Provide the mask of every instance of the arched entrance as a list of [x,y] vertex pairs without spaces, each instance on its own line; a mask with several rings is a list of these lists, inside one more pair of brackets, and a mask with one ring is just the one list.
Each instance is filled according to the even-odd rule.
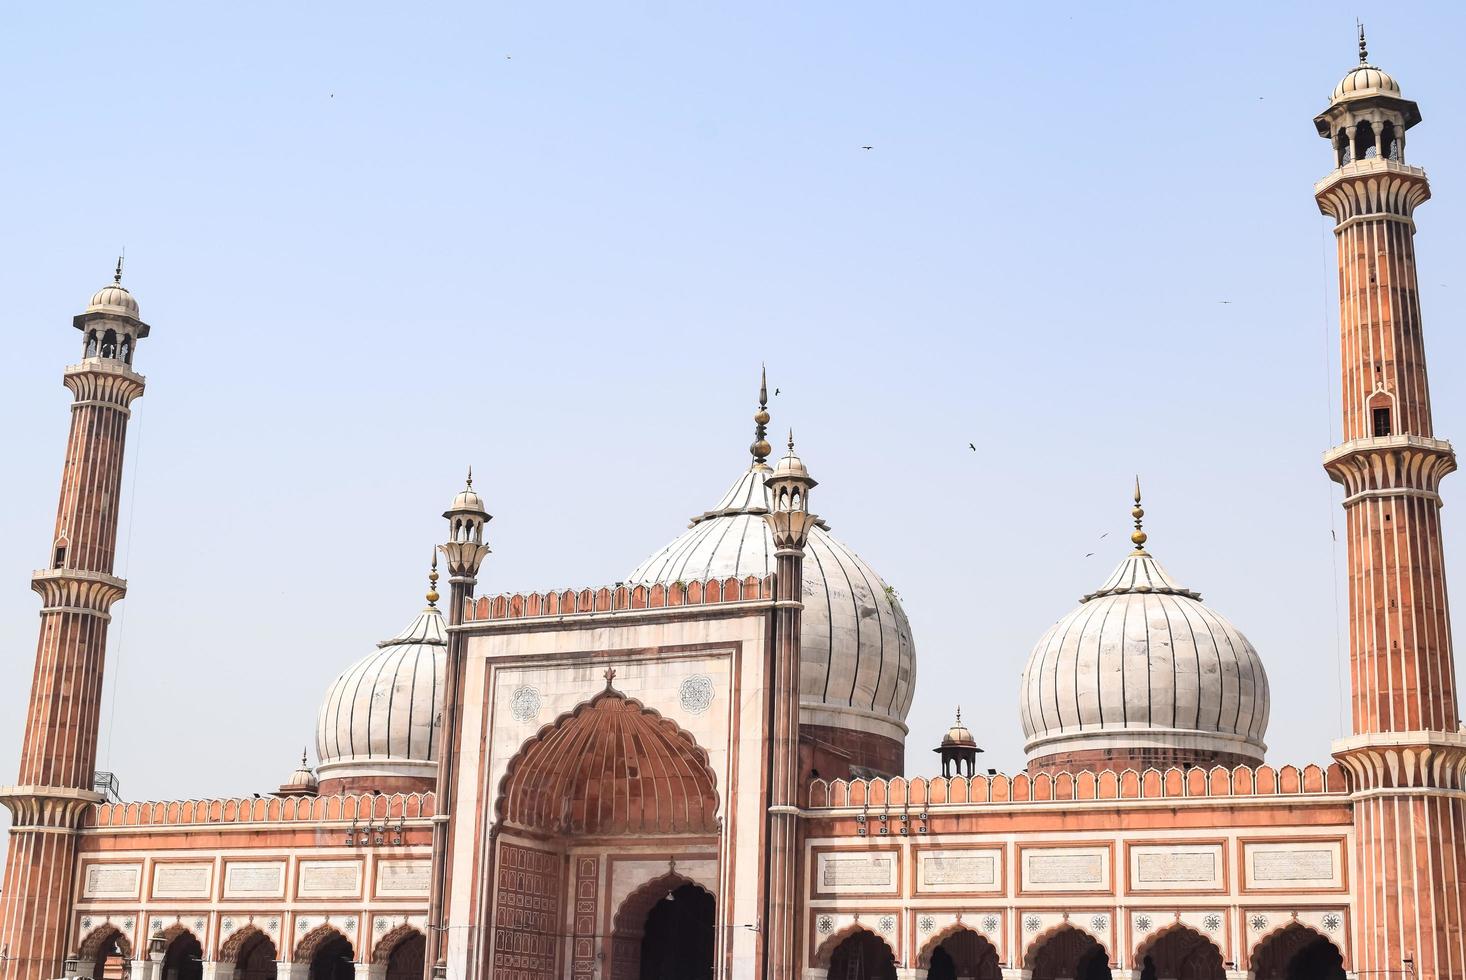
[[613,922],[611,978],[618,980],[711,980],[716,937],[714,898],[704,888],[680,875],[669,873],[651,881],[639,888],[621,904]]
[[349,940],[332,926],[323,925],[308,933],[295,949],[295,962],[308,964],[308,980],[355,980],[355,951]]
[[376,963],[385,965],[386,980],[422,980],[424,973],[425,937],[418,929],[404,924],[388,932],[377,945],[373,957]]
[[1255,949],[1251,958],[1252,973],[1256,980],[1345,980],[1342,955],[1338,947],[1323,935],[1305,926],[1295,923],[1265,938]]
[[919,960],[919,964],[928,968],[927,980],[1002,980],[1002,971],[996,949],[991,943],[975,931],[962,927],[957,927],[933,940]]
[[1027,961],[1033,980],[1112,980],[1108,954],[1104,947],[1090,935],[1072,927],[1064,926],[1040,938],[1030,950]]
[[163,932],[162,937],[165,943],[160,972],[161,980],[202,980],[203,966],[203,946],[194,934],[181,925],[176,925]]
[[232,962],[234,966],[233,980],[276,980],[278,950],[270,937],[256,927],[248,926],[233,934],[221,947],[219,959],[224,962]]
[[[717,852],[718,796],[707,752],[680,726],[610,686],[611,671],[605,689],[533,736],[510,761],[500,785],[496,806],[500,827],[525,831],[544,843],[535,850],[502,842],[496,859],[525,872],[518,876],[536,895],[553,893],[562,879],[561,854],[579,838],[596,837],[598,848],[614,853],[624,838],[626,850],[645,854],[650,844],[680,858],[689,848]],[[670,977],[710,978],[718,931],[714,895],[673,870],[639,886],[615,910],[602,976],[615,980]],[[558,952],[560,935],[574,934],[575,958],[584,963],[603,950],[592,935],[594,916],[578,908],[573,922],[561,921],[556,903],[526,936],[519,907],[505,901],[494,912],[497,928],[488,973],[509,975],[530,954],[548,970]]]
[[121,980],[129,974],[132,947],[126,937],[117,929],[109,924],[100,927],[87,936],[80,946],[78,952],[79,966],[83,972],[90,971],[90,975],[98,980]]
[[1225,971],[1221,952],[1211,940],[1190,927],[1178,925],[1167,929],[1148,939],[1137,951],[1135,962],[1141,969],[1143,980],[1225,980]]
[[856,929],[839,942],[830,954],[828,976],[829,980],[896,980],[896,967],[892,950],[881,938],[864,929]]

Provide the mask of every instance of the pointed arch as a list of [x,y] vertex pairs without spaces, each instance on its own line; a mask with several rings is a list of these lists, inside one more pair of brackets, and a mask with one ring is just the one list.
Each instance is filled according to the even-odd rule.
[[1033,980],[1055,980],[1060,977],[1076,980],[1110,980],[1110,952],[1105,943],[1088,931],[1070,922],[1066,921],[1042,933],[1034,939],[1025,952],[1024,967],[1031,972]]
[[990,966],[1001,978],[1001,967],[996,946],[989,937],[964,922],[955,922],[931,936],[919,949],[916,960],[917,968],[930,969],[933,955],[951,940],[969,946],[975,939],[977,948],[974,963],[967,966],[978,968],[974,975],[980,980],[990,980],[993,971],[982,969]]
[[260,937],[270,942],[272,949],[275,944],[268,934],[251,923],[248,923],[236,929],[226,937],[219,949],[218,960],[222,962],[238,962],[242,952]]
[[1305,964],[1310,968],[1305,971],[1310,980],[1343,980],[1347,966],[1344,951],[1325,934],[1306,924],[1292,920],[1260,937],[1249,953],[1248,965],[1255,980],[1288,980],[1299,973],[1298,966]]
[[379,964],[387,964],[400,945],[414,937],[425,937],[424,932],[410,923],[403,923],[387,932],[376,944],[372,952],[372,962]]
[[887,947],[894,959],[896,953],[885,938],[860,922],[855,922],[833,933],[822,942],[816,950],[814,958],[816,965],[828,969],[835,952],[849,940],[863,933],[869,935]]
[[309,963],[322,948],[332,941],[338,939],[351,948],[354,954],[355,948],[348,937],[339,929],[330,923],[324,923],[309,931],[295,946],[292,958],[295,963]]
[[498,821],[531,830],[560,835],[618,833],[712,833],[717,831],[718,793],[706,750],[673,721],[610,687],[544,727],[526,742],[510,762],[499,785]]
[[133,959],[133,947],[131,942],[123,932],[109,921],[98,926],[88,933],[78,945],[78,959],[96,961],[108,948],[110,943],[115,942],[117,950],[125,959]]
[[1224,980],[1225,972],[1223,952],[1212,939],[1187,924],[1177,921],[1151,932],[1136,948],[1133,963],[1138,969],[1146,965],[1148,960],[1158,976],[1179,980]]
[[[654,910],[663,902],[677,894],[682,894],[684,903],[689,896],[703,895],[714,909],[716,898],[704,885],[674,871],[669,871],[642,884],[628,895],[614,913],[610,946],[611,958],[604,975],[612,980],[636,980],[640,977],[648,923]],[[706,923],[710,929],[716,918],[715,913]],[[709,933],[709,954],[712,937]]]

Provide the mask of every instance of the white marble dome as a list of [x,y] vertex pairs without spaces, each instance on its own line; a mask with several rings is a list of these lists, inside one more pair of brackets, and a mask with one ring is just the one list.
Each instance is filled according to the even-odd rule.
[[1029,760],[1067,753],[1114,750],[1142,755],[1147,749],[1263,760],[1270,694],[1265,671],[1255,649],[1236,627],[1202,603],[1200,595],[1182,587],[1145,551],[1138,549],[1121,562],[1106,582],[1041,636],[1022,675],[1021,714]]
[[[865,732],[904,742],[915,677],[915,651],[910,626],[897,596],[871,567],[820,523],[810,536],[804,564],[801,683],[802,723]],[[708,512],[694,518],[688,530],[637,566],[627,578],[628,584],[668,584],[729,577],[766,576],[775,571],[774,542],[764,517],[772,505],[764,482],[772,473],[765,463],[755,462]]]
[[1330,103],[1336,103],[1350,99],[1379,95],[1400,96],[1401,90],[1397,81],[1389,74],[1371,65],[1361,64],[1354,68],[1340,81],[1331,94]]
[[86,309],[86,313],[103,313],[126,316],[136,319],[139,315],[139,307],[137,302],[127,289],[117,281],[106,285],[93,294]]
[[379,644],[378,649],[343,672],[328,689],[318,715],[317,738],[318,777],[322,781],[386,776],[431,779],[436,775],[447,646],[446,622],[438,608],[428,607],[400,634]]

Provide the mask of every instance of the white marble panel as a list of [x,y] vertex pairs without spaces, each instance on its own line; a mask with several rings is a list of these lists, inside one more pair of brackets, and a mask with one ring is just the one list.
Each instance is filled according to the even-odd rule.
[[1221,889],[1224,883],[1222,844],[1137,845],[1130,849],[1130,889],[1135,892],[1204,890]]
[[141,864],[92,864],[87,867],[83,888],[83,897],[99,899],[135,899],[139,897],[141,881]]
[[209,898],[212,879],[212,863],[159,863],[154,866],[154,875],[152,887],[152,897],[174,899]]
[[1110,851],[1104,847],[1053,847],[1049,848],[1026,848],[1022,850],[1021,877],[1023,890],[1027,892],[1066,892],[1107,891],[1110,887]]
[[939,893],[997,892],[1003,888],[1000,878],[1002,863],[1002,852],[999,848],[932,851],[919,852],[917,870],[917,887],[920,892]]
[[823,894],[876,893],[895,892],[897,888],[898,854],[894,851],[877,852],[823,852],[816,856],[816,891]]
[[1337,841],[1273,842],[1244,843],[1244,864],[1247,888],[1253,890],[1305,890],[1339,888],[1344,887],[1341,843]]

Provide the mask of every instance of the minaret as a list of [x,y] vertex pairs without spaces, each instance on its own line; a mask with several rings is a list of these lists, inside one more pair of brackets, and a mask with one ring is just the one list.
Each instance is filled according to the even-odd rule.
[[[483,541],[484,527],[491,519],[479,494],[473,490],[472,468],[468,470],[465,489],[457,494],[443,516],[450,524],[450,538],[439,547],[446,560],[450,583],[449,634],[440,741],[433,842],[427,948],[424,960],[425,980],[446,975],[449,952],[448,915],[448,878],[452,863],[452,804],[456,794],[459,729],[462,708],[463,634],[451,628],[463,623],[465,605],[476,589],[478,572],[490,549]],[[429,603],[435,605],[438,598],[436,560],[432,570]]]
[[97,292],[73,324],[83,334],[83,358],[64,370],[63,381],[74,397],[56,521],[47,567],[32,574],[32,587],[42,598],[39,639],[17,783],[0,789],[0,801],[11,811],[13,822],[0,905],[0,969],[5,980],[40,980],[61,975],[75,858],[75,829],[88,806],[103,799],[93,789],[110,607],[124,596],[126,583],[113,575],[125,441],[131,402],[144,392],[144,378],[131,369],[136,343],[150,333],[131,294],[121,285],[121,259],[112,282]]
[[1405,132],[1421,120],[1416,103],[1404,99],[1394,78],[1369,63],[1361,26],[1360,61],[1335,88],[1328,108],[1314,120],[1318,133],[1331,142],[1335,168],[1314,186],[1319,209],[1335,219],[1340,289],[1343,441],[1325,455],[1325,470],[1343,486],[1347,525],[1352,735],[1334,744],[1334,753],[1350,774],[1354,802],[1357,950],[1350,968],[1362,977],[1466,977],[1460,880],[1466,873],[1466,804],[1460,797],[1466,740],[1460,733],[1441,536],[1439,482],[1457,467],[1450,444],[1435,438],[1432,424],[1413,240],[1415,208],[1431,196],[1424,171],[1405,162]]
[[[766,481],[773,510],[764,517],[772,531],[775,547],[775,628],[769,676],[772,706],[768,800],[766,933],[764,946],[765,968],[761,975],[768,980],[792,980],[799,975],[797,908],[798,810],[797,797],[803,566],[808,536],[819,520],[809,509],[809,492],[817,485],[796,453],[791,430],[787,452]],[[760,445],[767,454],[767,443],[763,441],[763,427],[767,422],[767,411],[761,406],[754,452],[757,459]]]

